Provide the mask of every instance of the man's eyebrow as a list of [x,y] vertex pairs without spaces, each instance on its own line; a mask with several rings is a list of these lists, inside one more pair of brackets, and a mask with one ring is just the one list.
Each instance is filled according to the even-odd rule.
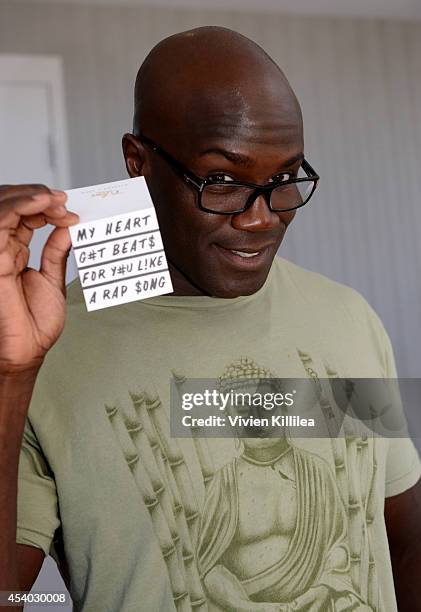
[[294,156],[288,159],[283,165],[283,167],[289,167],[293,165],[299,161],[302,162],[304,159],[304,154],[302,151]]
[[224,156],[227,160],[235,164],[240,165],[247,167],[254,165],[254,161],[247,156],[239,153],[232,152],[222,148],[216,147],[212,147],[200,153],[200,157],[210,154],[216,154]]
[[[246,155],[238,153],[233,152],[222,148],[216,147],[212,147],[200,153],[200,157],[204,156],[208,154],[216,154],[221,155],[231,162],[235,164],[240,165],[246,167],[250,167],[254,165],[254,161]],[[282,165],[282,168],[287,168],[293,165],[299,161],[303,161],[304,157],[303,151],[286,160]]]

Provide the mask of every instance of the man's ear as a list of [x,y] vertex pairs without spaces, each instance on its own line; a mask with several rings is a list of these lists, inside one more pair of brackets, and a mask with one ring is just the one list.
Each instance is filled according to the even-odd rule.
[[143,167],[145,163],[145,150],[143,146],[133,134],[125,133],[122,139],[122,145],[126,166],[128,173],[131,178],[143,175]]

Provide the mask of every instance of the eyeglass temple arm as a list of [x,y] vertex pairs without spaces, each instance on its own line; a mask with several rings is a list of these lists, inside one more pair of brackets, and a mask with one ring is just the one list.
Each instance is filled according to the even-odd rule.
[[305,171],[308,176],[317,180],[317,182],[320,178],[319,176],[309,163],[308,163],[306,159],[303,159],[302,165],[302,169]]
[[147,137],[140,133],[138,133],[138,140],[150,148],[164,159],[165,159],[170,166],[183,178],[187,181],[193,184],[198,189],[202,188],[202,181],[192,173],[185,168],[181,163]]

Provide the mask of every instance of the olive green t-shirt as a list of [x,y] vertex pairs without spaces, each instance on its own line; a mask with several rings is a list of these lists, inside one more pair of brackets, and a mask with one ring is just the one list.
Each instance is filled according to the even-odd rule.
[[58,561],[77,609],[86,612],[283,611],[321,609],[328,611],[393,612],[397,611],[383,511],[385,497],[396,495],[415,485],[420,476],[420,460],[410,439],[356,438],[335,444],[329,439],[293,439],[274,461],[252,460],[245,440],[173,438],[169,431],[170,380],[175,378],[181,384],[185,377],[221,379],[227,374],[239,377],[265,371],[276,377],[314,377],[395,378],[396,374],[391,344],[377,315],[357,292],[276,257],[265,285],[256,294],[232,299],[162,296],[87,314],[78,281],[71,284],[68,294],[68,314],[64,333],[49,354],[38,379],[25,431],[19,471],[17,541],[53,554]]

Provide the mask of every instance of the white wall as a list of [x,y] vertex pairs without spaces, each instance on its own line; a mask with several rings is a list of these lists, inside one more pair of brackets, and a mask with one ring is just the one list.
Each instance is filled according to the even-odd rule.
[[421,205],[419,191],[421,183],[421,23],[306,18],[189,10],[40,5],[4,2],[0,6],[0,52],[58,54],[63,55],[67,98],[71,167],[74,186],[121,178],[125,176],[120,147],[121,134],[131,128],[132,88],[137,68],[152,45],[166,35],[201,24],[221,24],[238,30],[259,42],[285,69],[302,102],[306,128],[306,155],[322,177],[320,190],[308,208],[299,211],[281,253],[298,263],[359,289],[379,312],[393,340],[400,374],[404,376],[419,376],[421,372],[421,240]]

